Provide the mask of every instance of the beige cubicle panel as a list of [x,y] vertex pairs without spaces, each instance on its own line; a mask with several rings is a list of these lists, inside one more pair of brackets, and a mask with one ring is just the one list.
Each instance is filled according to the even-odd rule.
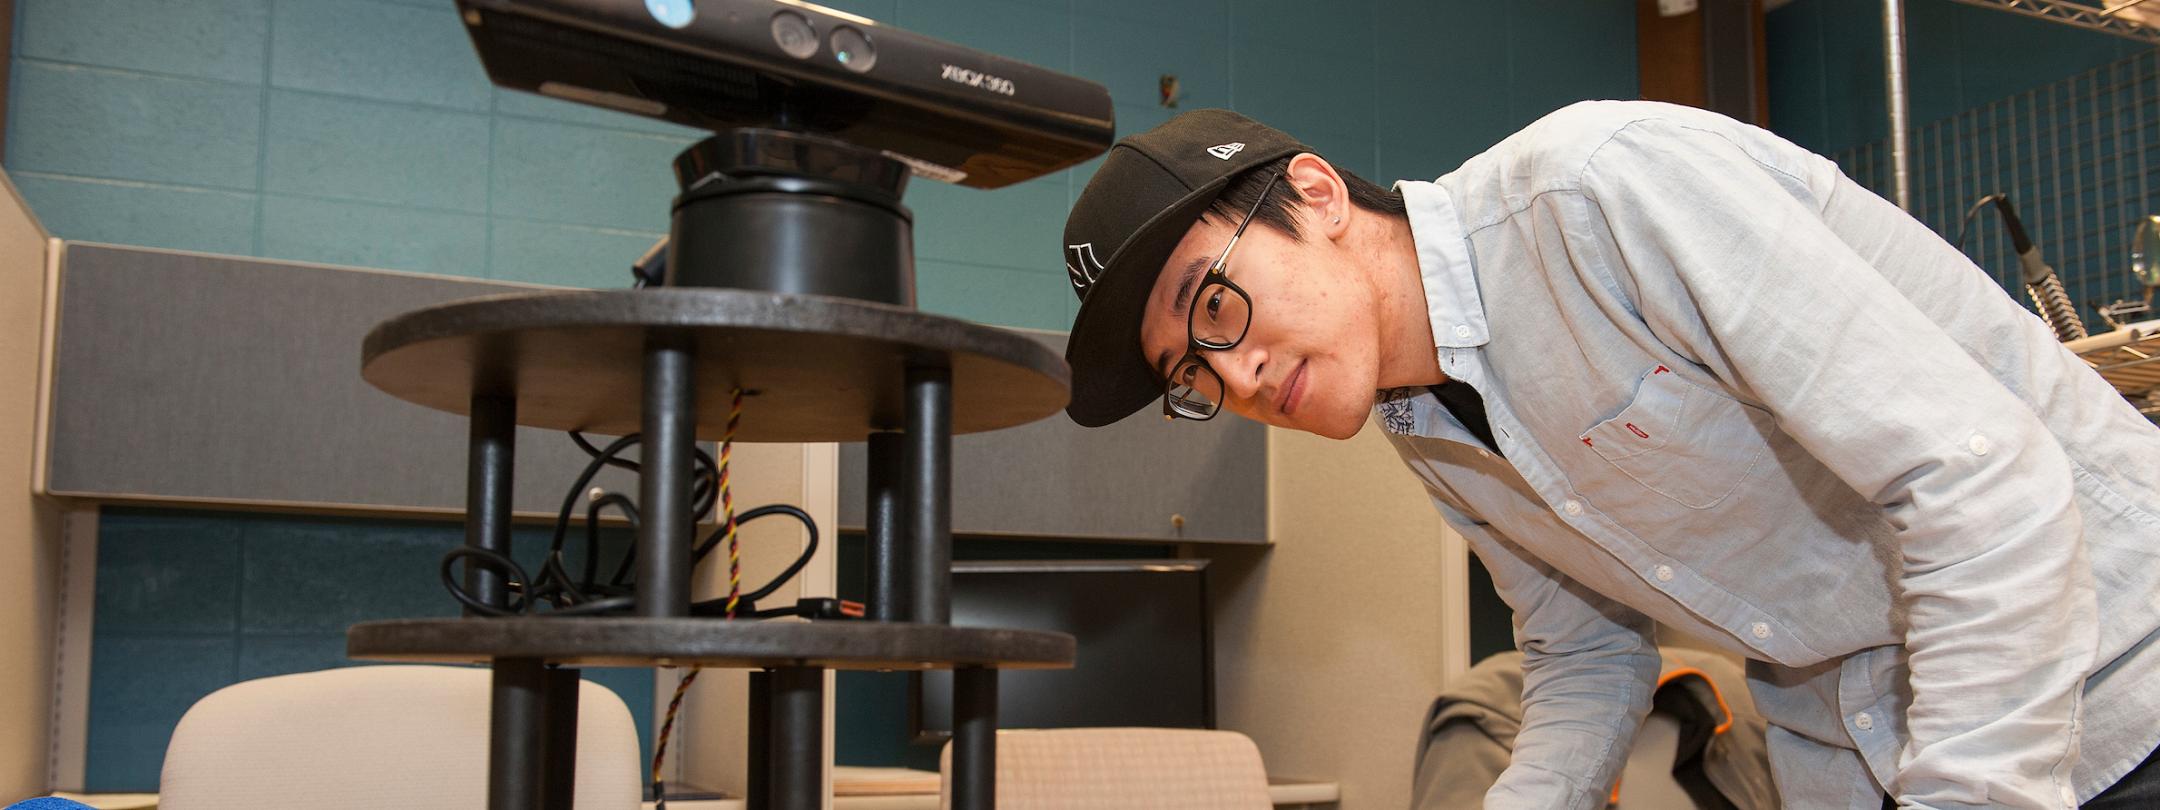
[[[819,550],[801,574],[763,601],[763,607],[791,606],[798,597],[835,594],[837,444],[738,444],[733,451],[731,482],[737,512],[772,503],[792,503],[811,515],[821,529]],[[669,749],[668,778],[741,796],[746,789],[748,679],[746,669],[716,669],[703,671],[688,693]],[[741,587],[745,593],[764,584],[799,556],[805,537],[798,523],[778,516],[742,526],[739,531],[742,564]],[[693,585],[694,599],[716,598],[727,594],[728,574],[724,545],[697,570]],[[662,717],[683,670],[662,669],[655,689],[656,715]],[[834,680],[828,672],[825,690],[825,761],[829,766],[833,756]],[[826,768],[826,806],[830,808],[831,770]]]
[[0,381],[0,652],[0,738],[0,805],[43,794],[48,789],[54,649],[59,581],[59,509],[34,491],[33,460],[38,436],[40,380],[47,339],[43,313],[52,278],[47,257],[55,246],[9,181],[0,175],[0,283]]
[[1377,810],[1409,806],[1417,735],[1428,705],[1445,683],[1468,669],[1467,558],[1463,540],[1446,528],[1416,479],[1403,466],[1376,424],[1344,442],[1278,429],[1269,430],[1269,549],[1207,548],[1216,561],[1213,588],[1218,725],[1254,738],[1271,777],[1339,782],[1341,810]]

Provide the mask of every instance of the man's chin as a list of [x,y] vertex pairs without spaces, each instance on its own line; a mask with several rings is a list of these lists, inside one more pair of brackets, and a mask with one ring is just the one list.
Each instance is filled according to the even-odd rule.
[[1362,413],[1358,419],[1330,419],[1317,424],[1300,424],[1289,427],[1329,439],[1338,440],[1347,440],[1358,434],[1369,420]]

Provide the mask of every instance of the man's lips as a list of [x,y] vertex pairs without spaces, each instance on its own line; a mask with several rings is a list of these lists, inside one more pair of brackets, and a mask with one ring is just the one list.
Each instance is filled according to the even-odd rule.
[[1289,415],[1294,411],[1302,397],[1304,373],[1307,365],[1305,361],[1301,361],[1300,365],[1293,371],[1285,383],[1278,404],[1278,410],[1285,415]]

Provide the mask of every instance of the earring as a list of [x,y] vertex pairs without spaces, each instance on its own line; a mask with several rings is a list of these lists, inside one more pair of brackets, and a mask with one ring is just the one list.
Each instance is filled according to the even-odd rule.
[[1341,224],[1341,217],[1336,217],[1332,219],[1332,224]]

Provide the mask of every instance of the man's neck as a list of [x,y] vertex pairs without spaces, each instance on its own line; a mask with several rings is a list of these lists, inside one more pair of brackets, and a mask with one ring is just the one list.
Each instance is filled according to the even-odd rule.
[[1368,218],[1366,240],[1370,246],[1367,266],[1374,270],[1373,281],[1378,287],[1377,303],[1380,341],[1378,378],[1381,389],[1433,385],[1447,381],[1440,369],[1416,247],[1408,220],[1376,215]]

